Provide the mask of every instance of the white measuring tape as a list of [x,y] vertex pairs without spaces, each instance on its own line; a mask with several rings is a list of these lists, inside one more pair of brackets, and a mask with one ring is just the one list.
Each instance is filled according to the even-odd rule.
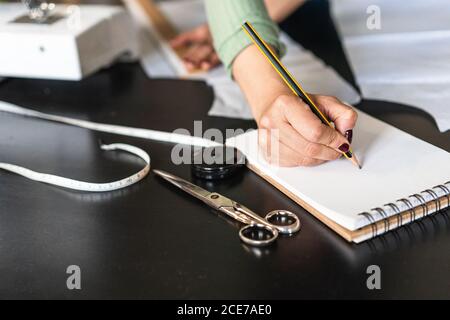
[[127,144],[111,144],[107,145],[101,145],[101,149],[106,151],[121,150],[131,153],[143,159],[146,163],[145,167],[138,172],[126,178],[116,181],[105,183],[94,183],[79,181],[54,175],[37,172],[16,165],[0,162],[0,169],[2,169],[17,174],[32,180],[57,186],[80,191],[101,192],[111,191],[124,188],[136,183],[146,177],[150,170],[150,157],[144,150]]
[[206,147],[215,146],[219,146],[222,144],[210,140],[199,137],[175,133],[146,129],[115,125],[99,123],[83,120],[70,118],[56,115],[48,114],[33,110],[20,107],[16,105],[0,101],[0,111],[11,113],[28,117],[37,118],[50,121],[62,123],[96,131],[146,139],[168,142],[176,144],[181,144]]
[[[206,147],[213,146],[220,146],[221,144],[204,138],[174,133],[165,132],[153,130],[92,122],[83,120],[48,114],[0,101],[0,111],[24,116],[62,123],[96,131],[147,139],[174,143]],[[111,191],[124,188],[136,183],[146,177],[150,170],[150,157],[145,151],[137,147],[125,144],[111,144],[109,145],[101,145],[101,149],[106,151],[119,150],[125,151],[135,155],[143,159],[146,163],[145,167],[141,170],[133,175],[117,181],[105,183],[93,183],[80,181],[49,174],[36,172],[13,164],[4,163],[0,163],[0,169],[15,173],[32,180],[79,191],[100,192]]]

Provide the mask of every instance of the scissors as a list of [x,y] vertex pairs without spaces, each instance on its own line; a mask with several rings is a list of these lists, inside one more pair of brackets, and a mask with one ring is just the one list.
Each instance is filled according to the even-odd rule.
[[263,218],[244,206],[220,194],[214,192],[210,192],[202,188],[183,179],[161,170],[153,170],[154,173],[181,189],[204,202],[215,209],[246,225],[240,229],[239,234],[240,240],[249,245],[256,246],[265,246],[274,242],[278,237],[280,233],[290,235],[299,231],[301,226],[300,221],[296,215],[289,211],[283,210],[275,210],[270,212]]

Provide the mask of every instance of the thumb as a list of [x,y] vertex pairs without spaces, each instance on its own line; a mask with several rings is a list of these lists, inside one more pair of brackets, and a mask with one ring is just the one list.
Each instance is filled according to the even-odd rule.
[[334,123],[335,127],[341,134],[345,136],[351,141],[351,137],[348,137],[349,133],[355,126],[357,120],[358,114],[353,108],[348,105],[343,103],[335,97],[329,96],[310,95],[312,99],[320,109],[324,112],[328,119]]

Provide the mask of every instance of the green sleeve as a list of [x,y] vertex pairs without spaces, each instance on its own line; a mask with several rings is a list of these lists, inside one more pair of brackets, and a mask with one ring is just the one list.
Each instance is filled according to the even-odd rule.
[[258,32],[266,43],[270,44],[277,52],[281,56],[284,52],[284,47],[279,39],[279,30],[277,25],[271,19],[268,14],[263,0],[205,0],[206,11],[210,28],[214,41],[214,47],[227,70],[231,75],[231,67],[234,60],[237,55],[252,42],[242,29],[241,26],[245,21],[249,21]]

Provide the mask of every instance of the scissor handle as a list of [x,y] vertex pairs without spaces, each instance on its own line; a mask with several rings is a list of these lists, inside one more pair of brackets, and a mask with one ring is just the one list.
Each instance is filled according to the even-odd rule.
[[271,227],[267,225],[261,224],[252,224],[244,226],[240,229],[239,234],[240,239],[245,243],[252,246],[265,246],[269,245],[274,242],[277,238],[279,233],[278,233],[277,229]]
[[300,230],[301,224],[299,218],[293,213],[289,211],[285,210],[275,210],[268,213],[265,218],[273,227],[277,229],[279,233],[283,234],[287,234],[289,235],[297,232]]

